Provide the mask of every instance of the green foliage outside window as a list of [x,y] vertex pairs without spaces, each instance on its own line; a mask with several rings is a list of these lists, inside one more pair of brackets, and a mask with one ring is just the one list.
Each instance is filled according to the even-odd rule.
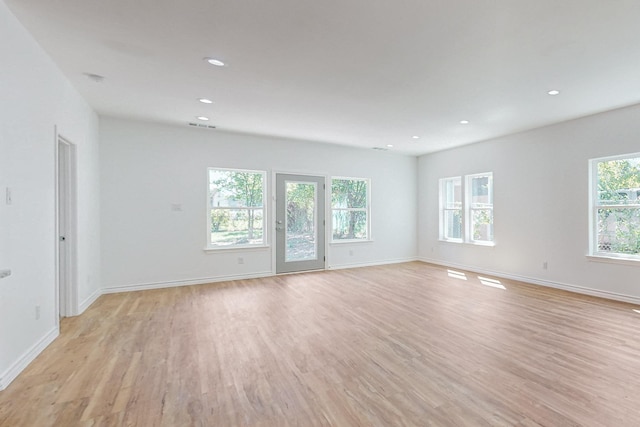
[[332,186],[331,200],[332,210],[333,240],[343,240],[368,239],[368,180],[364,179],[345,179],[332,179]]
[[263,229],[264,223],[264,210],[263,201],[265,178],[265,174],[262,172],[209,169],[209,193],[211,225],[210,234],[210,243],[217,246],[256,244],[262,244],[264,237]]
[[597,163],[597,185],[598,197],[596,202],[597,206],[597,251],[629,255],[640,255],[640,157],[632,158],[603,161]]

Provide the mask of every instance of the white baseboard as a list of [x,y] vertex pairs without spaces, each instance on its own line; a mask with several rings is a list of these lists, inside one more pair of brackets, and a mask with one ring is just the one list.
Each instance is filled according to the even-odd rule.
[[81,314],[103,294],[103,290],[102,289],[98,289],[91,295],[79,304],[78,311],[77,315]]
[[41,352],[59,336],[59,328],[55,327],[51,330],[27,351],[8,369],[0,376],[0,391],[4,390]]
[[574,285],[535,278],[483,269],[472,266],[445,262],[437,260],[421,257],[419,261],[451,268],[459,269],[511,280],[548,287],[601,298],[636,304],[640,304],[640,297],[633,296],[606,291]]
[[374,262],[360,263],[354,263],[331,265],[327,268],[333,270],[354,268],[369,267],[393,264],[403,263],[416,261],[420,260],[416,257],[410,257],[412,258],[395,259],[378,261]]
[[197,285],[219,282],[237,280],[244,280],[257,278],[268,277],[274,274],[270,271],[266,272],[260,272],[246,275],[233,275],[201,278],[185,280],[167,281],[148,283],[126,285],[106,287],[102,289],[102,294],[106,294],[137,291],[144,290],[159,289],[173,287]]
[[[184,286],[197,285],[227,281],[253,279],[274,276],[275,274],[269,271],[248,274],[234,275],[211,277],[183,280],[167,281],[114,286],[107,286],[102,289],[92,302],[89,297],[88,303],[84,308],[88,307],[98,297],[103,294],[138,291]],[[334,265],[329,266],[327,269],[343,269],[364,267],[409,262],[419,260],[415,257],[410,258],[396,259],[364,263],[358,263]]]

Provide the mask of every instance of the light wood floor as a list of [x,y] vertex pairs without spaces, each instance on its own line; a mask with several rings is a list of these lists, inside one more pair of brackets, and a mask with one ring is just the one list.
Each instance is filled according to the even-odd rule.
[[483,285],[474,273],[449,275],[446,269],[418,262],[397,265],[281,276],[270,278],[101,296],[82,316],[63,320],[61,335],[0,396],[0,426],[7,426],[535,426],[640,426],[640,314],[630,305],[500,280],[505,289]]

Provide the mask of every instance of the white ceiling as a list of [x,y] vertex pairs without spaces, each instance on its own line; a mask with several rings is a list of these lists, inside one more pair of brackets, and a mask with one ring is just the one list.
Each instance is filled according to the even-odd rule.
[[[4,0],[85,98],[99,114],[183,125],[197,121],[195,116],[206,115],[218,129],[368,147],[394,146],[391,150],[409,154],[421,154],[538,127],[640,102],[640,0],[181,0]],[[202,60],[211,56],[227,62],[226,67],[213,67]],[[88,72],[106,77],[100,84],[85,76]],[[210,97],[215,103],[206,106],[196,99]],[[557,97],[546,94],[552,88],[563,91]]]

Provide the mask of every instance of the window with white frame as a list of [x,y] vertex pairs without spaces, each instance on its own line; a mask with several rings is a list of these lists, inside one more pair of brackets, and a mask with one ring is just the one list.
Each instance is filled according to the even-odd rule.
[[466,181],[467,194],[466,201],[468,225],[467,240],[474,243],[488,243],[493,242],[493,180],[491,172],[482,174],[466,175]]
[[265,206],[266,172],[260,171],[208,168],[208,207],[207,211],[208,225],[208,248],[222,248],[265,245]]
[[591,160],[590,168],[591,174],[591,211],[590,215],[591,225],[591,254],[602,256],[640,259],[640,152],[635,154],[596,159]]
[[462,203],[462,182],[461,177],[454,177],[452,178],[445,178],[440,180],[441,210],[440,221],[441,227],[441,239],[452,241],[462,241],[463,208]]
[[370,235],[370,204],[369,197],[370,183],[369,179],[336,177],[331,179],[331,199],[332,221],[332,241],[336,242],[368,240]]
[[493,232],[493,173],[482,173],[470,175],[446,178],[440,179],[440,239],[445,241],[474,243],[479,244],[492,244],[494,239]]

